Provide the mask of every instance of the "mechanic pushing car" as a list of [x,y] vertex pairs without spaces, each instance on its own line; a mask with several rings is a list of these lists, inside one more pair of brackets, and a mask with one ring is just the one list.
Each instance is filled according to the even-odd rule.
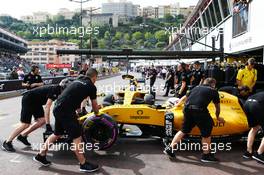
[[219,117],[220,111],[220,101],[218,92],[215,88],[216,80],[212,78],[207,78],[201,86],[196,87],[186,94],[186,96],[182,97],[176,105],[176,106],[180,106],[185,101],[185,107],[183,111],[184,115],[184,120],[182,130],[178,132],[173,139],[170,145],[164,149],[164,153],[168,155],[171,158],[175,157],[174,148],[182,139],[186,134],[190,133],[192,129],[197,125],[201,132],[203,149],[203,154],[201,160],[203,162],[215,162],[219,160],[210,152],[211,138],[211,133],[213,126],[213,121],[207,108],[207,107],[212,100],[215,105],[216,110],[215,114],[219,122],[224,122],[223,118]]
[[264,163],[264,138],[262,138],[262,141],[258,149],[254,154],[253,149],[254,140],[256,135],[260,129],[260,128],[264,129],[264,112],[263,108],[264,104],[264,92],[260,92],[258,93],[253,95],[249,97],[244,105],[244,109],[248,120],[248,124],[251,129],[248,134],[247,146],[247,150],[242,157],[247,158],[252,158],[262,163]]
[[[5,141],[4,142],[2,146],[3,149],[9,152],[15,152],[15,148],[14,150],[12,142],[13,141],[16,136],[17,140],[21,142],[27,146],[31,146],[32,145],[28,142],[27,138],[30,133],[44,125],[46,122],[46,127],[47,131],[45,132],[52,132],[52,129],[50,125],[50,111],[52,103],[53,103],[61,93],[64,85],[62,80],[62,82],[58,85],[49,85],[40,87],[30,90],[23,94],[22,101],[21,117],[20,121],[21,121],[20,125],[15,129],[9,138]],[[31,125],[32,114],[34,116],[35,122],[35,123]],[[43,105],[45,105],[45,109],[43,109]]]
[[54,134],[48,137],[44,145],[40,151],[33,159],[38,162],[44,166],[48,166],[52,163],[46,159],[46,155],[48,151],[50,145],[60,138],[64,133],[65,130],[71,139],[72,138],[76,149],[73,150],[75,153],[80,164],[80,171],[85,172],[93,172],[99,169],[98,165],[94,165],[86,161],[83,152],[83,145],[81,135],[81,127],[77,119],[76,115],[76,111],[80,106],[81,102],[88,97],[90,97],[91,102],[94,113],[97,115],[99,111],[99,106],[96,99],[97,95],[97,90],[94,84],[96,82],[98,73],[95,69],[91,68],[87,71],[86,75],[79,79],[72,82],[63,92],[59,97],[55,104],[53,112],[55,119],[55,129]]

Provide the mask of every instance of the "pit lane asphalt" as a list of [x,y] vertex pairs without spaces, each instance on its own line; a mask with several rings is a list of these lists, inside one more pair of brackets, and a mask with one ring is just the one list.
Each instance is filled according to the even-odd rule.
[[[240,142],[232,143],[232,151],[219,152],[215,155],[222,161],[220,163],[212,164],[205,164],[200,162],[200,151],[177,151],[177,159],[171,161],[162,153],[163,147],[160,140],[151,138],[144,139],[126,138],[120,138],[113,147],[105,151],[87,152],[86,155],[89,161],[100,164],[101,170],[93,174],[129,175],[131,174],[142,175],[140,174],[149,175],[171,174],[184,175],[213,175],[248,174],[262,175],[264,171],[264,165],[251,160],[246,160],[241,157],[246,146],[245,142]],[[45,128],[41,128],[30,135],[28,140],[35,146],[32,148],[27,148],[19,142],[14,140],[14,145],[17,151],[16,153],[10,153],[0,150],[0,174],[20,175],[45,174],[51,175],[64,174],[84,174],[79,172],[79,167],[73,152],[69,151],[50,151],[47,158],[52,161],[53,165],[49,167],[42,167],[31,159],[39,150],[38,144],[42,142],[42,134]],[[21,106],[21,97],[0,100],[0,144],[4,141],[19,123],[19,117]],[[126,85],[121,76],[102,80],[97,82],[98,91],[105,85],[113,85],[114,81],[116,85]],[[159,97],[165,92],[158,92],[159,104],[164,98]],[[156,85],[164,83],[164,81],[160,79],[156,81]]]

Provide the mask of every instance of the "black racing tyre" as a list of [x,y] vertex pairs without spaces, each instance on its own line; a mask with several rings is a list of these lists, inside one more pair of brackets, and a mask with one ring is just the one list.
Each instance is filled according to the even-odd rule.
[[84,121],[82,128],[83,133],[83,138],[85,143],[88,143],[93,145],[94,149],[99,147],[99,150],[104,150],[111,147],[115,142],[117,138],[118,134],[118,126],[116,122],[112,119],[112,117],[106,114],[102,114],[101,116],[95,116],[95,115],[88,118]]

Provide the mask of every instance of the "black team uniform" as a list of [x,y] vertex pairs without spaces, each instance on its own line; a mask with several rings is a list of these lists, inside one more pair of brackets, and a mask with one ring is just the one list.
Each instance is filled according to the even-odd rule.
[[[22,101],[21,117],[20,119],[21,123],[31,124],[32,116],[33,116],[35,120],[44,117],[44,111],[43,107],[47,102],[49,98],[53,101],[55,101],[61,92],[62,90],[61,86],[57,85],[48,85],[46,86],[38,87],[34,89],[30,90],[23,94]],[[13,147],[12,142],[6,142],[6,140],[3,144],[4,149],[11,152],[14,152],[15,150]],[[29,146],[31,145],[28,141],[26,136],[18,135],[17,139],[26,145]]]
[[[39,75],[35,75],[31,73],[33,72],[31,72],[26,75],[25,76],[23,82],[23,83],[27,83],[31,85],[31,84],[36,83],[42,83],[43,82],[41,76]],[[27,87],[28,91],[29,90],[33,88]]]
[[[249,127],[251,128],[258,127],[256,126],[260,125],[263,131],[264,129],[264,109],[263,111],[264,103],[264,92],[260,92],[258,93],[253,95],[249,97],[246,101],[244,105],[244,110],[246,114],[248,122]],[[246,152],[243,156],[244,158],[246,155],[246,158],[251,157],[259,162],[264,163],[264,153],[261,153],[261,154],[257,152],[253,153]],[[261,144],[260,148],[262,146],[262,142]],[[263,140],[262,141],[263,143]]]
[[69,85],[63,92],[59,97],[55,104],[53,112],[54,113],[55,121],[55,129],[54,134],[57,135],[63,135],[65,130],[66,130],[67,134],[73,139],[77,138],[81,136],[81,127],[76,117],[76,110],[79,108],[82,101],[89,96],[91,100],[92,100],[96,99],[97,95],[97,90],[95,86],[91,81],[89,78],[84,77],[81,79],[76,80]]

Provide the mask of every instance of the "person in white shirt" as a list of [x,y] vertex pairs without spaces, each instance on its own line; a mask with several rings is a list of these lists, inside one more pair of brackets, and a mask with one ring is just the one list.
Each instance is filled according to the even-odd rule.
[[25,74],[23,70],[23,66],[20,64],[17,71],[18,77],[19,80],[23,80],[25,75]]

